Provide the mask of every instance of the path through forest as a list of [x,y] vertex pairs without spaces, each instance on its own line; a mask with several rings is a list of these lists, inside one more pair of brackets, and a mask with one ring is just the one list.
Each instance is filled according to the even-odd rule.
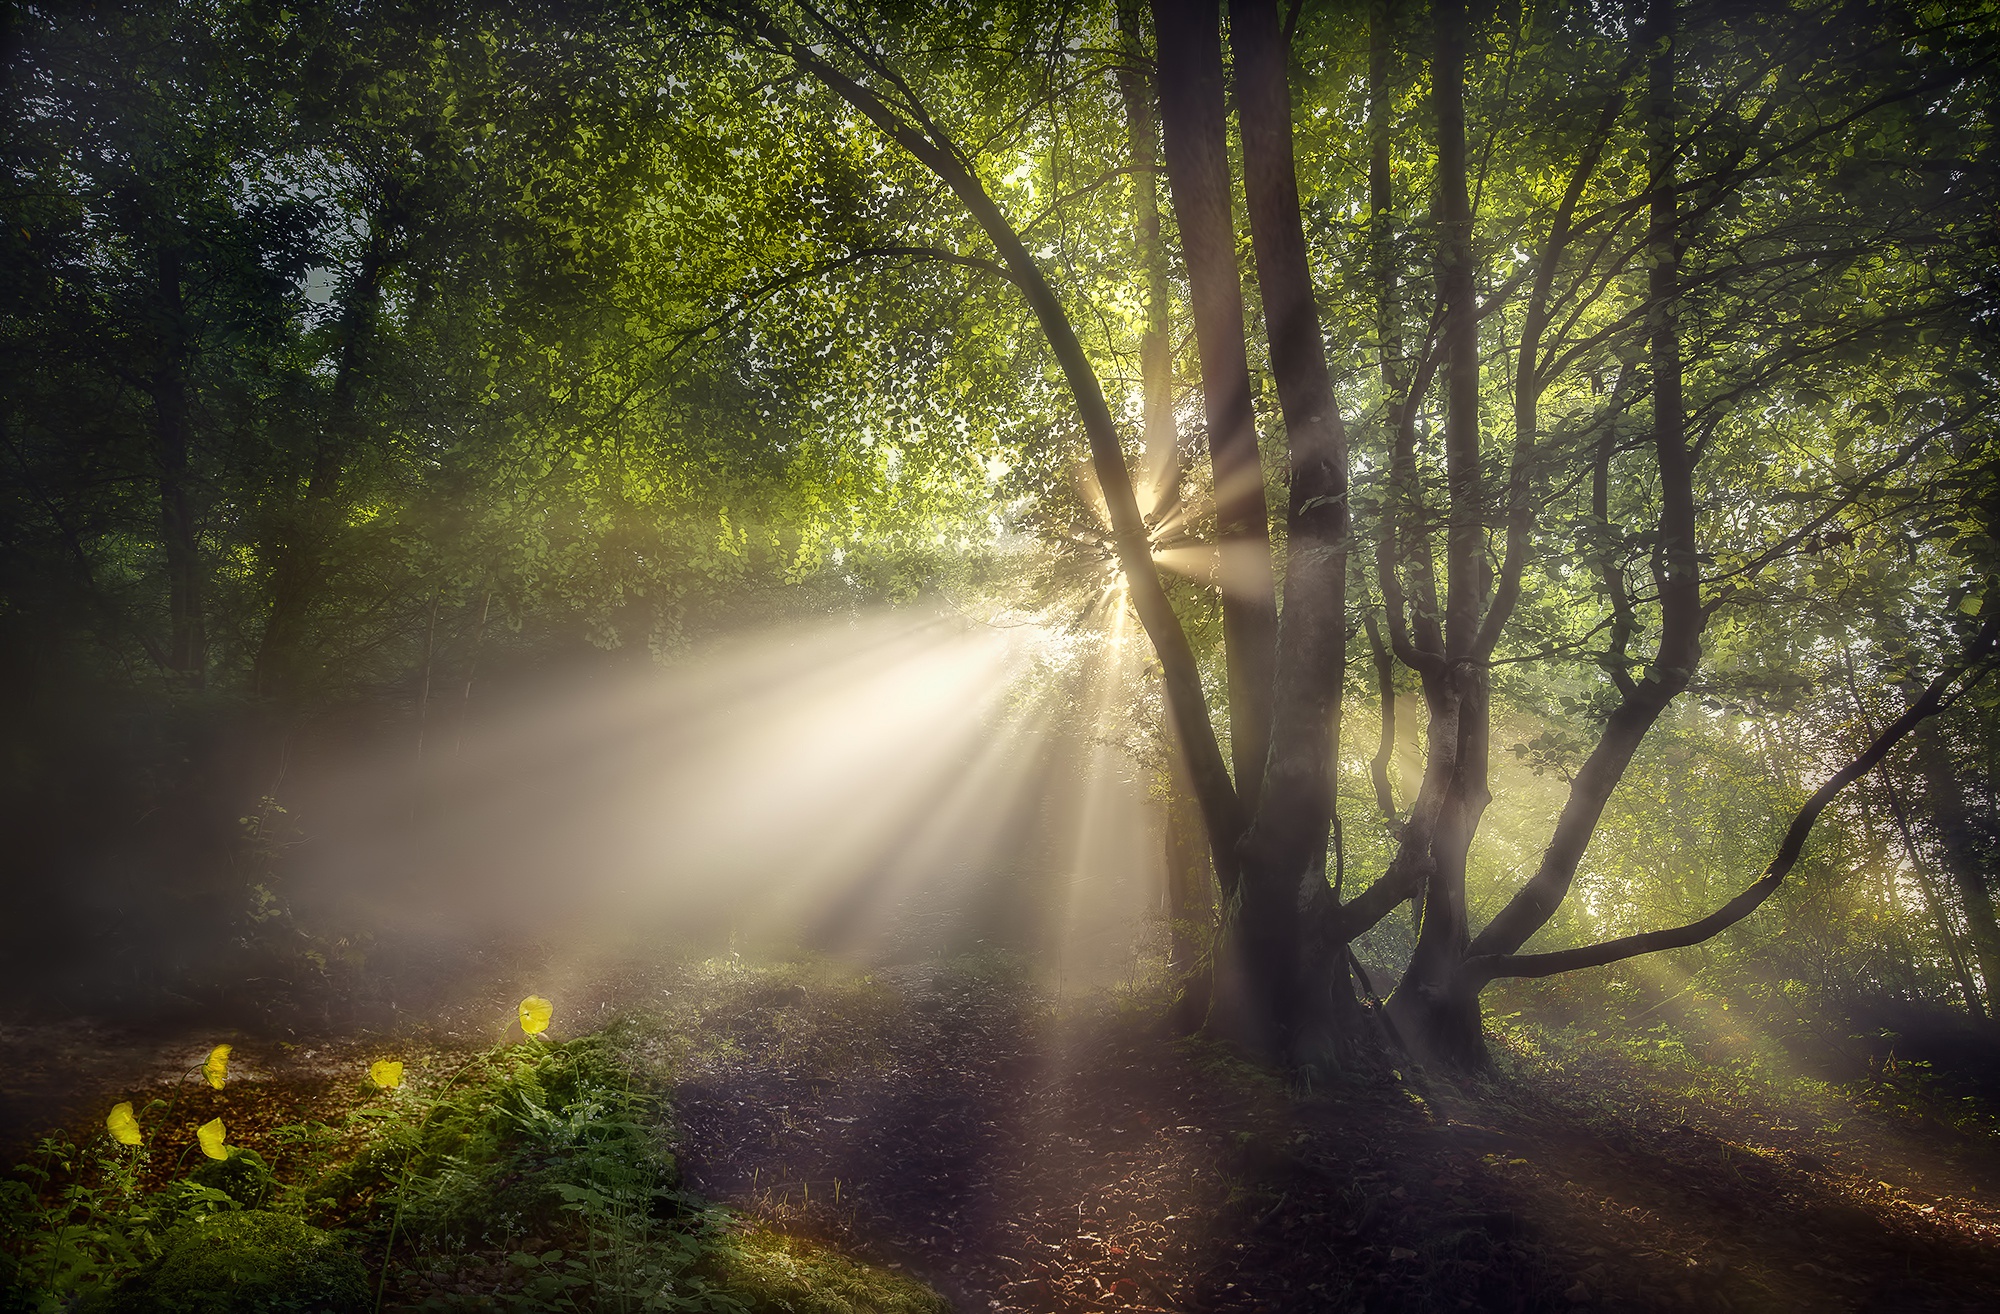
[[[689,1184],[711,1198],[916,1274],[966,1311],[1193,1310],[1967,1310],[2000,1308],[2000,1156],[1992,1142],[1862,1111],[1832,1126],[1746,1095],[1725,1105],[1671,1093],[1613,1049],[1547,1065],[1503,1053],[1500,1076],[1479,1084],[1416,1076],[1301,1095],[1205,1046],[1166,1037],[1143,997],[1099,995],[1058,1005],[1001,962],[854,970],[823,964],[759,969],[729,960],[621,971],[560,992],[562,1031],[625,1012],[643,1020],[627,1033],[634,1057],[673,1082],[680,1158]],[[160,1082],[217,1036],[145,1035],[66,1025],[12,1027],[0,1098],[15,1136],[32,1122],[88,1130],[105,1101]],[[514,981],[488,999],[462,1000],[404,1035],[239,1037],[231,1094],[232,1140],[327,1105],[369,1058],[394,1048],[435,1057],[485,1041]]]
[[1839,1133],[1801,1129],[1776,1108],[1704,1108],[1651,1093],[1612,1065],[1544,1084],[1517,1075],[1470,1087],[1431,1080],[1335,1089],[1302,1099],[1204,1047],[1168,1040],[1140,1012],[1088,1006],[1061,1016],[978,974],[908,970],[890,981],[903,1006],[857,1022],[849,1002],[792,982],[708,1012],[709,1056],[692,1062],[679,1092],[687,1172],[709,1195],[918,1272],[966,1311],[1479,1309],[1960,1310],[2000,1308],[2000,1159],[1950,1133],[1847,1123]]

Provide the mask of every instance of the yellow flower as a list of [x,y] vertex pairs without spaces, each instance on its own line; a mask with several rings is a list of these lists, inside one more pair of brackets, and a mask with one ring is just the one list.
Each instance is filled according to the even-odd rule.
[[142,1144],[142,1136],[130,1102],[120,1102],[113,1107],[106,1119],[106,1125],[112,1137],[122,1144],[135,1146]]
[[531,994],[519,1003],[519,1021],[522,1031],[528,1035],[536,1035],[546,1030],[552,1017],[552,1005],[550,1001]]
[[201,1149],[208,1158],[219,1160],[228,1158],[228,1151],[225,1145],[225,1130],[222,1120],[217,1118],[199,1127],[196,1133]]
[[227,1073],[228,1062],[231,1052],[231,1045],[223,1044],[215,1047],[208,1056],[201,1069],[203,1076],[212,1087],[219,1090],[223,1088]]
[[403,1063],[395,1060],[377,1060],[369,1067],[369,1076],[379,1088],[387,1090],[399,1087],[403,1079]]

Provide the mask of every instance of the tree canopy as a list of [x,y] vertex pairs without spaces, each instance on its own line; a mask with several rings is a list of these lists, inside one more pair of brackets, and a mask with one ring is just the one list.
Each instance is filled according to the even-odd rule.
[[[1444,1061],[1477,1064],[1485,987],[1704,944],[1751,913],[1815,930],[1749,970],[1778,981],[1826,971],[1986,1013],[2000,1006],[1994,913],[1996,561],[1994,16],[1980,3],[1206,3],[827,5],[794,0],[515,6],[181,0],[175,4],[17,7],[6,31],[0,616],[8,673],[11,831],[40,864],[65,864],[80,791],[129,845],[151,842],[163,805],[211,858],[300,726],[435,716],[436,689],[594,649],[668,658],[747,620],[975,592],[1061,618],[1132,609],[1159,680],[1129,711],[1157,740],[1168,811],[1204,837],[1176,850],[1188,1012],[1289,1063],[1347,1062],[1366,1048],[1377,981],[1399,1040]],[[239,897],[191,857],[183,883]]]

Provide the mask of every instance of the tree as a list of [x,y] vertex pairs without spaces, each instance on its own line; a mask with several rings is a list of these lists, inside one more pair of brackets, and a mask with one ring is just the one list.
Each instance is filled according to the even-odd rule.
[[[1943,854],[1984,805],[1898,765],[1910,710],[1954,708],[1928,774],[1979,755],[1966,713],[1987,664],[1983,493],[1990,446],[1990,27],[1976,12],[1798,6],[1282,6],[1275,2],[841,7],[778,0],[461,14],[374,0],[362,5],[172,5],[148,12],[26,13],[10,33],[5,302],[6,623],[46,674],[87,652],[89,676],[193,727],[250,709],[281,740],[340,705],[407,722],[434,753],[440,688],[463,717],[501,649],[668,653],[734,611],[835,607],[1009,573],[1104,617],[1133,606],[1157,658],[1173,793],[1192,803],[1224,903],[1212,1021],[1275,1059],[1348,1062],[1366,1042],[1348,948],[1408,902],[1420,920],[1391,1010],[1410,1044],[1453,1063],[1479,1063],[1484,985],[1706,936],[1777,888],[1730,908],[1604,892],[1610,870],[1648,880],[1628,773],[1733,718],[1812,769],[1795,796],[1909,855]],[[1953,878],[1934,889],[1940,950],[1975,996],[1977,891]],[[1502,835],[1511,751],[1561,797],[1547,833]],[[1873,792],[1901,821],[1814,793],[1863,760],[1903,772]],[[1381,720],[1365,775],[1342,751],[1373,705]],[[1500,841],[1536,851],[1525,885],[1497,873]],[[1391,758],[1422,735],[1421,778],[1399,792]]]
[[[1919,107],[1981,58],[1952,23],[1916,34],[1925,66],[1874,16],[1827,12],[1810,34],[1768,39],[1750,25],[1654,3],[1637,23],[1576,9],[1479,16],[1444,0],[1430,14],[1433,147],[1411,139],[1401,154],[1432,173],[1434,275],[1390,269],[1387,185],[1374,187],[1373,282],[1391,416],[1388,485],[1374,532],[1390,651],[1422,679],[1428,713],[1427,771],[1387,874],[1342,909],[1332,905],[1322,868],[1345,641],[1346,453],[1306,251],[1282,33],[1271,6],[1230,7],[1247,220],[1288,455],[1284,590],[1265,695],[1257,534],[1240,476],[1250,390],[1227,161],[1220,17],[1213,5],[1156,7],[1165,152],[1197,340],[1216,493],[1235,781],[1218,751],[1188,641],[1155,570],[1116,420],[1075,320],[1087,305],[1022,238],[987,173],[1022,119],[981,111],[999,135],[946,126],[974,86],[989,106],[1009,94],[1009,64],[941,66],[935,34],[957,23],[1075,73],[1067,92],[1089,84],[1086,42],[1037,44],[1014,15],[978,10],[874,21],[810,7],[705,9],[747,46],[786,58],[844,99],[948,188],[1034,313],[1078,407],[1122,570],[1161,661],[1175,725],[1188,743],[1251,1009],[1237,1026],[1269,1053],[1321,1054],[1352,1020],[1341,946],[1419,892],[1423,930],[1392,1007],[1420,1047],[1453,1063],[1480,1062],[1477,993],[1492,978],[1599,963],[1712,934],[1755,905],[1798,857],[1802,829],[1751,894],[1688,929],[1550,956],[1519,952],[1561,903],[1610,796],[1660,712],[1690,687],[1716,610],[1744,606],[1761,578],[1871,522],[1938,431],[1887,409],[1875,461],[1828,486],[1787,491],[1797,510],[1759,542],[1737,535],[1728,567],[1705,572],[1700,473],[1736,442],[1752,403],[1837,381],[1850,397],[1870,397],[1852,362],[1894,356],[1934,380],[1953,352],[1925,352],[1961,305],[1957,288],[1910,280],[1915,251],[1943,251],[1978,164],[1928,182],[1941,206],[1917,222],[1869,203],[1864,185],[1908,165],[1891,151],[1827,170],[1885,134],[1952,131]],[[1523,598],[1575,614],[1593,587],[1611,615],[1582,632],[1533,634],[1545,657],[1590,650],[1615,696],[1533,880],[1475,937],[1466,900],[1466,866],[1488,799],[1492,669],[1539,654],[1509,652]],[[1483,436],[1487,360],[1497,347],[1510,359],[1512,436],[1496,483]],[[1579,487],[1589,489],[1585,592],[1543,528]],[[1925,711],[1984,670],[1991,636],[1969,637]],[[1501,144],[1499,122],[1524,100],[1550,111],[1518,153]],[[1436,379],[1443,393],[1442,480],[1434,476],[1420,415]],[[1403,317],[1428,285],[1435,311],[1405,355]],[[1504,214],[1504,236],[1481,242],[1474,192]],[[1856,762],[1872,765],[1916,722],[1898,718]],[[1467,123],[1476,84],[1488,138],[1475,149]],[[1657,641],[1635,678],[1629,647],[1649,627]],[[1680,88],[1693,75],[1711,101],[1698,113]],[[994,258],[954,245],[945,259]]]

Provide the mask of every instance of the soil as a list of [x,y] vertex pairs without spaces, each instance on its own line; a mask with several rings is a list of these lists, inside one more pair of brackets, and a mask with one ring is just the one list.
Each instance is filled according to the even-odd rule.
[[[564,995],[558,1022],[645,1004],[656,1012],[656,1053],[675,1079],[678,1150],[689,1186],[742,1211],[913,1273],[967,1311],[1819,1310],[2000,1310],[2000,1158],[1991,1139],[1938,1124],[1861,1113],[1830,1125],[1746,1098],[1719,1107],[1676,1096],[1613,1050],[1556,1069],[1503,1059],[1498,1074],[1474,1082],[1412,1072],[1295,1091],[1204,1043],[1172,1037],[1141,998],[1056,1005],[1004,975],[914,967],[878,972],[864,991],[799,975],[647,973]],[[130,1034],[80,1023],[9,1028],[0,1106],[13,1145],[31,1129],[95,1131],[109,1102],[167,1089],[219,1039],[237,1043],[229,1091],[186,1090],[185,1128],[221,1110],[235,1143],[278,1150],[282,1124],[359,1101],[366,1062],[396,1048],[417,1070],[491,1037],[465,1019],[505,1015],[499,995],[405,1034],[331,1038]]]
[[804,991],[718,1021],[732,1042],[686,1074],[678,1098],[688,1178],[711,1197],[917,1273],[966,1311],[1670,1310],[2000,1310],[2000,1159],[1992,1144],[1937,1126],[1845,1123],[1840,1131],[1800,1129],[1776,1109],[1695,1107],[1663,1095],[1611,1060],[1555,1081],[1503,1076],[1477,1083],[1410,1076],[1294,1092],[1201,1044],[1173,1039],[1146,1012],[1087,1007],[1061,1016],[962,979],[911,972],[895,983],[908,1004],[890,1019],[880,1062],[821,1066],[799,1059],[798,1028],[772,1027],[764,1013],[815,1008]]

